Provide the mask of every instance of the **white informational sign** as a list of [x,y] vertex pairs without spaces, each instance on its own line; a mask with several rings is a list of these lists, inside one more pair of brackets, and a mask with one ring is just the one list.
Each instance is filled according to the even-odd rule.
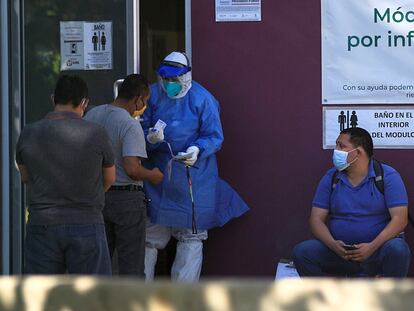
[[414,45],[414,0],[322,0],[322,104],[363,104],[374,103],[401,104],[414,103],[414,63],[413,59]]
[[341,130],[351,127],[361,127],[367,130],[371,134],[374,144],[374,148],[379,149],[414,149],[414,108],[410,108],[406,106],[378,107],[373,106],[365,107],[353,107],[345,106],[343,107],[323,107],[323,148],[326,149],[334,148],[336,144],[336,140]]
[[112,22],[96,22],[98,23],[85,22],[84,25],[85,54],[85,68],[94,70],[105,69],[112,69]]
[[261,21],[261,0],[215,0],[216,22],[225,22],[248,21]]
[[68,22],[60,22],[61,46],[61,70],[105,70],[112,69],[112,22],[95,22],[72,21]]
[[293,266],[293,262],[285,262],[286,261],[282,260],[277,263],[276,273],[275,280],[279,280],[285,278],[298,278],[300,277],[294,265]]
[[84,69],[84,49],[83,26],[83,22],[60,22],[60,39],[61,61],[61,70],[80,70]]

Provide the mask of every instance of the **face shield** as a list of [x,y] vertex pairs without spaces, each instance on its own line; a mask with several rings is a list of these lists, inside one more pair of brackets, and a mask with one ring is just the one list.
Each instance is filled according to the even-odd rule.
[[191,87],[192,81],[192,75],[190,71],[182,75],[174,78],[169,78],[158,76],[158,81],[160,86],[167,95],[169,97],[173,99],[181,98],[185,96]]
[[189,61],[187,57],[184,53],[178,52],[172,52],[166,57],[156,71],[158,76],[158,81],[161,88],[166,93],[168,97],[175,99],[180,98],[185,96],[191,87],[192,76],[191,73],[191,68],[189,65]]

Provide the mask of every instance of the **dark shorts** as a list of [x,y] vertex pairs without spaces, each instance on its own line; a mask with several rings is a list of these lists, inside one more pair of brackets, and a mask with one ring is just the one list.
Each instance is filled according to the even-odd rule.
[[111,266],[110,259],[105,232],[105,228],[103,224],[84,224],[80,225],[27,225],[26,230],[25,253],[25,273],[30,274],[62,274],[66,272],[73,274],[82,274],[111,275]]

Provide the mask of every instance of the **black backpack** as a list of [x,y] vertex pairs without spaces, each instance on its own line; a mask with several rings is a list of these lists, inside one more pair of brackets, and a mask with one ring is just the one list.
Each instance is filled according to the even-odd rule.
[[[379,192],[384,195],[385,188],[384,181],[384,173],[382,165],[382,163],[374,158],[372,158],[374,171],[375,173],[375,185]],[[334,190],[339,180],[338,175],[339,171],[337,169],[333,174],[331,182],[331,187],[332,191]],[[414,228],[414,220],[408,212],[408,219],[412,227],[413,226]]]

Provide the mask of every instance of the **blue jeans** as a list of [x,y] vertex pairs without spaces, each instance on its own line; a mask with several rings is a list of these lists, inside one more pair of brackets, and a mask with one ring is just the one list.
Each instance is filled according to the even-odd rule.
[[103,224],[81,224],[77,225],[28,225],[26,228],[25,253],[25,274],[63,274],[67,272],[70,274],[80,274],[111,275],[111,265],[105,232],[105,228]]
[[293,260],[300,276],[327,276],[331,275],[340,276],[348,276],[363,275],[374,276],[379,274],[385,277],[405,277],[408,272],[410,262],[411,254],[409,247],[403,238],[398,237],[385,242],[376,252],[363,262],[347,261],[339,256],[318,240],[310,240],[304,241],[295,246],[293,253]]

